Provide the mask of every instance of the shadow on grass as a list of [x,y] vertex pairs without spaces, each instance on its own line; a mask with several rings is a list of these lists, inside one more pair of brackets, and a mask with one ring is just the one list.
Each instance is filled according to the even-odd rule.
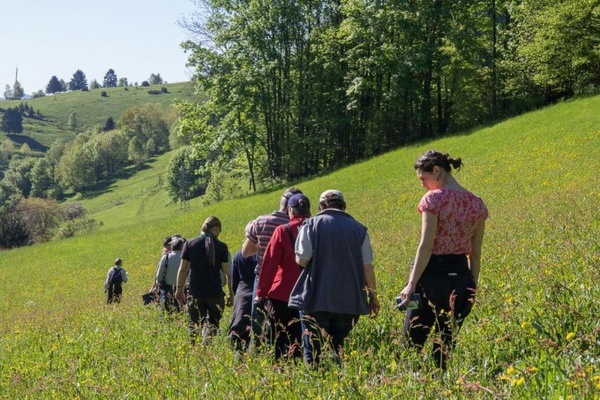
[[35,151],[44,152],[49,149],[48,147],[34,139],[25,135],[15,134],[10,134],[6,136],[18,145],[22,145],[27,143],[31,150]]
[[103,180],[98,182],[94,185],[87,188],[81,197],[85,199],[93,198],[103,194],[110,193],[115,191],[110,187],[119,181],[126,180],[133,176],[139,172],[150,169],[150,164],[154,163],[157,160],[155,158],[148,160],[145,164],[138,166],[129,166],[125,168],[114,176],[109,179]]

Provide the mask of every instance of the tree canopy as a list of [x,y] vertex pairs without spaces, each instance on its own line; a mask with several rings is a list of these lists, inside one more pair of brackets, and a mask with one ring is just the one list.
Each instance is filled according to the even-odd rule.
[[63,89],[61,84],[59,80],[56,76],[52,76],[48,83],[46,87],[46,93],[51,94],[57,93],[62,91]]
[[118,81],[118,80],[117,76],[115,72],[112,68],[107,71],[107,72],[104,77],[102,87],[107,88],[117,87]]
[[69,89],[72,90],[83,90],[88,88],[88,85],[86,76],[83,71],[78,69],[73,75],[72,79],[69,83]]
[[221,154],[223,160],[239,154],[246,158],[249,181],[294,179],[339,167],[418,140],[460,131],[558,99],[598,91],[600,76],[599,59],[600,5],[597,1],[561,0],[537,1],[533,0],[455,1],[396,1],[382,2],[313,0],[251,0],[244,2],[201,0],[197,4],[203,11],[184,23],[195,39],[184,43],[199,91],[207,95],[208,100],[201,105],[180,103],[182,133],[191,137],[199,159],[211,154]]

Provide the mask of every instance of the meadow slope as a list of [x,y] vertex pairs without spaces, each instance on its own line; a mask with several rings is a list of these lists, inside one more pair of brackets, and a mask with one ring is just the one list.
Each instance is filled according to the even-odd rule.
[[[273,366],[269,354],[258,352],[237,365],[224,335],[217,337],[210,347],[188,348],[183,317],[164,322],[156,309],[141,305],[140,295],[148,289],[159,253],[161,237],[176,232],[193,238],[208,215],[217,215],[223,220],[222,238],[234,252],[241,246],[244,225],[251,219],[275,209],[282,189],[204,207],[193,201],[189,211],[178,210],[177,205],[165,207],[163,219],[156,203],[151,212],[141,200],[128,208],[134,186],[123,182],[110,189],[126,200],[110,208],[97,201],[96,215],[108,221],[98,233],[0,253],[1,289],[5,301],[0,326],[0,397],[7,398],[314,398],[427,398],[597,398],[600,392],[600,322],[596,314],[600,306],[600,211],[600,158],[600,96],[563,103],[466,134],[410,146],[309,181],[295,182],[313,201],[313,213],[319,193],[331,187],[344,191],[350,213],[369,227],[374,249],[382,312],[377,319],[362,318],[347,342],[343,368],[326,368],[315,371],[300,365]],[[418,373],[406,367],[420,361],[405,345],[401,337],[402,315],[393,308],[393,298],[403,287],[419,236],[420,218],[415,206],[423,193],[412,169],[415,158],[424,151],[433,148],[462,158],[465,164],[456,179],[484,198],[490,210],[477,303],[458,338],[458,345],[448,371],[442,379],[433,379],[426,359]],[[130,277],[123,302],[117,308],[104,306],[103,279],[114,257],[121,257]],[[220,327],[225,330],[230,313],[228,309]],[[149,211],[155,216],[145,220],[144,213]]]

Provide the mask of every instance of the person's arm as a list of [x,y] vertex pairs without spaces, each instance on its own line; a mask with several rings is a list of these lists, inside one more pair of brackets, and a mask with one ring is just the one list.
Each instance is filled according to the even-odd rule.
[[175,295],[176,298],[182,306],[185,304],[185,284],[189,271],[189,261],[182,258],[179,267],[177,277],[177,283]]
[[228,293],[229,293],[227,298],[226,301],[226,305],[228,306],[232,306],[233,304],[233,298],[234,296],[232,286],[232,282],[230,274],[230,266],[229,261],[225,262],[221,262],[221,270],[225,275],[227,278]]
[[312,243],[309,236],[308,231],[308,225],[302,225],[299,230],[298,235],[296,239],[295,246],[295,259],[296,263],[302,267],[306,267],[310,261],[312,257]]
[[438,219],[437,215],[425,210],[422,213],[421,239],[417,250],[413,267],[410,273],[409,279],[407,284],[400,294],[403,301],[406,301],[414,293],[416,286],[426,267],[430,259],[433,252],[433,247],[438,224]]
[[244,257],[248,257],[252,255],[257,253],[258,249],[258,243],[253,242],[247,238],[246,238],[242,246],[242,254]]
[[126,270],[123,268],[121,268],[122,282],[125,283],[128,281],[128,276]]
[[230,274],[232,290],[235,297],[240,280],[240,272],[238,271],[240,263],[240,259],[239,261],[235,255],[234,258],[231,264]]
[[481,254],[484,235],[485,227],[485,219],[479,223],[479,224],[475,233],[471,239],[471,251],[469,255],[469,267],[471,270],[476,285],[477,287],[480,272]]
[[105,281],[104,286],[105,292],[109,287],[110,281],[109,283],[112,268],[111,267],[108,271]]
[[374,317],[378,315],[380,308],[380,306],[377,295],[377,290],[376,279],[373,264],[364,264],[366,287],[369,299],[369,304],[371,316]]

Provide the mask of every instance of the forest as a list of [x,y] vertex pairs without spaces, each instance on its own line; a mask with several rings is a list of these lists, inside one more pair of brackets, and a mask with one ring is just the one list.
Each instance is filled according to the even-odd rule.
[[183,25],[194,37],[183,45],[189,53],[189,64],[195,68],[197,89],[209,98],[201,104],[181,104],[181,132],[192,137],[197,155],[219,165],[222,169],[243,159],[251,188],[261,187],[265,180],[291,180],[338,168],[410,143],[465,131],[575,96],[597,93],[600,81],[600,2],[591,0],[390,0],[252,0],[248,1],[196,0],[198,12],[183,21]]

